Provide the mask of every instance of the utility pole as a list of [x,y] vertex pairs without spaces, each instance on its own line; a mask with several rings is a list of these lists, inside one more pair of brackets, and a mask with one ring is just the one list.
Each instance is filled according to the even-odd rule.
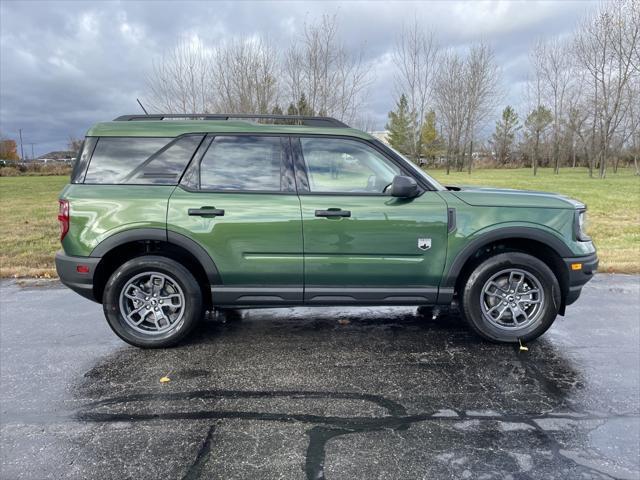
[[20,146],[21,150],[21,160],[24,160],[23,144],[22,133],[22,129],[19,129]]
[[35,158],[34,151],[34,147],[35,143],[29,143],[27,144],[31,145],[31,159],[34,160]]

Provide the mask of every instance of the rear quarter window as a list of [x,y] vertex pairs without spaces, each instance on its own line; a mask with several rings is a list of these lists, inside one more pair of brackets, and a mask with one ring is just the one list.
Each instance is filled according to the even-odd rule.
[[190,135],[177,138],[103,137],[99,138],[92,155],[84,182],[91,184],[154,184],[173,185],[177,184],[185,168],[202,139],[204,135]]

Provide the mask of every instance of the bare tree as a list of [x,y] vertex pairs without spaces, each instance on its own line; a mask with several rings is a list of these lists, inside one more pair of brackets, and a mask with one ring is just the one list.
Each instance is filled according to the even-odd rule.
[[539,41],[536,45],[531,56],[535,71],[535,75],[541,82],[541,92],[544,97],[544,103],[550,105],[553,117],[552,130],[553,154],[554,169],[555,173],[559,173],[560,158],[561,124],[565,112],[566,96],[572,80],[575,76],[571,68],[571,57],[567,54],[569,50],[563,41],[556,38],[546,41]]
[[366,132],[370,133],[375,131],[377,122],[375,118],[372,113],[368,112],[362,112],[353,119],[352,126]]
[[462,139],[464,133],[467,104],[465,78],[465,63],[458,53],[449,50],[442,55],[438,74],[435,80],[435,103],[441,119],[446,139],[446,174],[450,172],[452,157],[456,168],[459,164],[461,155],[463,150]]
[[589,93],[592,112],[592,158],[590,164],[590,174],[592,174],[595,158],[599,159],[599,176],[603,179],[606,175],[607,162],[613,138],[628,112],[628,104],[624,100],[625,89],[633,76],[639,73],[636,65],[638,45],[640,41],[640,22],[637,21],[640,4],[637,0],[623,0],[618,2],[603,3],[598,10],[581,24],[574,41],[576,58],[581,69],[591,79]]
[[354,120],[365,104],[365,93],[371,81],[371,71],[364,62],[362,51],[353,53],[346,49],[339,40],[336,16],[324,15],[318,23],[305,25],[301,41],[292,45],[286,52],[283,67],[287,93],[291,103],[295,104],[304,94],[309,110],[315,114],[330,115],[347,122]]
[[469,158],[467,164],[469,173],[471,172],[473,159],[473,141],[480,125],[484,123],[494,111],[496,102],[499,96],[499,72],[495,61],[493,52],[489,46],[482,42],[471,47],[465,64],[466,68],[466,77],[465,75],[467,107],[464,138],[464,144],[469,146]]
[[[499,74],[491,49],[486,45],[481,43],[472,46],[465,58],[458,53],[453,51],[442,53],[440,65],[435,81],[435,101],[447,138],[447,172],[450,167],[450,157],[453,156],[456,168],[460,172],[464,167],[464,158],[468,146],[471,151],[472,143],[479,129],[492,113],[499,94]],[[470,172],[473,157],[471,152],[467,165]]]
[[215,107],[215,94],[212,81],[212,52],[204,47],[200,42],[182,40],[171,50],[165,53],[160,60],[154,62],[147,83],[149,94],[145,99],[151,110],[166,113],[201,113],[212,112]]
[[628,86],[626,94],[626,100],[629,106],[628,114],[626,120],[625,130],[626,134],[623,143],[628,145],[635,169],[635,174],[640,176],[640,166],[638,161],[640,154],[640,78],[636,77]]
[[231,113],[259,113],[263,114],[271,112],[278,102],[278,88],[277,79],[279,68],[279,60],[276,49],[266,40],[253,38],[232,40],[218,48],[214,57],[214,66],[213,75],[217,96],[216,106],[219,111]]
[[67,145],[67,147],[69,151],[73,152],[74,158],[78,153],[82,147],[84,140],[83,138],[79,138],[72,136],[74,135],[69,135]]
[[405,94],[411,114],[415,119],[415,123],[412,127],[411,150],[410,155],[416,163],[422,150],[421,139],[421,133],[427,114],[430,110],[433,96],[433,84],[438,70],[440,51],[433,32],[426,32],[420,28],[416,20],[412,25],[403,27],[394,49],[393,60],[396,67],[395,81],[396,99]]

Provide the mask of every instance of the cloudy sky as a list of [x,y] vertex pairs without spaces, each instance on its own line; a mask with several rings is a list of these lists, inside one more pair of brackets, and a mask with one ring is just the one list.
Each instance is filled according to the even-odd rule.
[[583,15],[596,5],[587,1],[507,2],[494,1],[470,2],[401,2],[381,1],[339,2],[291,2],[285,1],[241,2],[133,1],[47,2],[0,0],[0,133],[15,139],[22,128],[26,156],[31,154],[31,143],[35,143],[35,156],[57,149],[64,149],[69,135],[82,136],[91,124],[127,113],[140,113],[135,97],[145,98],[147,77],[153,61],[183,38],[197,38],[208,45],[225,38],[258,34],[268,36],[277,45],[286,45],[298,38],[304,21],[312,21],[325,13],[338,14],[342,40],[349,47],[356,49],[362,47],[375,75],[370,97],[370,111],[380,129],[384,125],[387,113],[393,106],[393,67],[390,56],[396,36],[403,23],[412,22],[414,18],[426,29],[434,30],[444,47],[459,48],[481,39],[491,43],[503,72],[504,103],[520,105],[529,67],[527,57],[531,45],[539,38],[570,33]]

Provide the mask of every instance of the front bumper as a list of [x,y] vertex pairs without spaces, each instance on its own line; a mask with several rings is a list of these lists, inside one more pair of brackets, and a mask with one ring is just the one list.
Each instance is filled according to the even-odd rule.
[[[63,250],[59,250],[55,256],[55,261],[57,273],[60,279],[63,284],[84,297],[93,301],[100,302],[95,298],[93,288],[93,281],[95,270],[101,258],[95,257],[79,257],[66,255]],[[79,266],[88,268],[87,273],[81,273],[77,271]]]
[[568,289],[564,304],[569,305],[575,302],[580,296],[582,288],[588,281],[592,279],[597,269],[599,261],[596,252],[590,255],[581,257],[572,257],[563,259],[568,270],[569,276]]

